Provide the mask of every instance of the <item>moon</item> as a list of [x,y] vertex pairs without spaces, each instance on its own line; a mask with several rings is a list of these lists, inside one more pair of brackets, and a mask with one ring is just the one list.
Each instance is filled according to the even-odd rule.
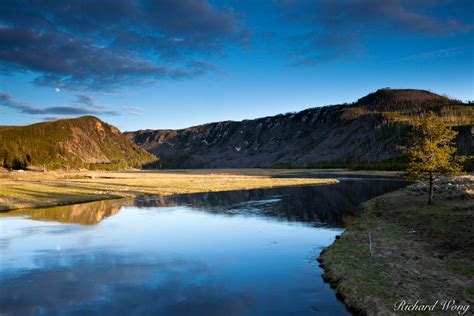
[[55,88],[55,89],[56,92],[60,92],[61,91],[60,88]]

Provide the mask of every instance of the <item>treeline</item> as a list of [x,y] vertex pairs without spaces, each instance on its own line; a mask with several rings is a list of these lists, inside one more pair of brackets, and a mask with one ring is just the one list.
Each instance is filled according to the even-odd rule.
[[381,115],[390,122],[395,123],[405,123],[412,126],[418,120],[431,112],[435,113],[442,118],[445,123],[453,126],[466,125],[470,125],[474,124],[474,106],[471,104],[452,104],[448,105],[444,104],[434,104],[429,108],[422,108],[415,111],[392,111],[388,110],[382,111],[372,110],[362,107],[350,107],[344,108],[342,113],[341,118],[350,120],[354,120],[365,115]]
[[1,167],[11,170],[25,170],[33,168],[38,169],[43,169],[47,170],[52,169],[65,169],[63,170],[76,169],[101,170],[106,171],[120,170],[130,168],[142,168],[146,165],[142,161],[138,160],[132,160],[128,161],[122,160],[118,160],[109,162],[95,163],[89,163],[80,161],[76,159],[70,159],[50,160],[46,162],[33,162],[31,156],[28,154],[21,156],[10,157],[7,151],[0,155]]
[[[365,162],[335,161],[331,161],[315,163],[309,164],[304,167],[296,167],[289,163],[277,163],[272,166],[272,168],[279,169],[299,169],[303,168],[314,169],[338,169],[361,170],[393,171],[406,171],[408,166],[408,162],[409,162],[407,157],[401,157],[397,158],[390,159],[374,162]],[[474,172],[474,160],[467,160],[464,164],[463,170],[467,172]]]
[[31,159],[30,155],[27,155],[24,160],[22,158],[16,157],[10,157],[9,152],[4,150],[3,154],[0,154],[1,159],[2,163],[2,167],[6,168],[7,169],[16,169],[14,170],[22,169],[26,169],[29,164],[31,163]]

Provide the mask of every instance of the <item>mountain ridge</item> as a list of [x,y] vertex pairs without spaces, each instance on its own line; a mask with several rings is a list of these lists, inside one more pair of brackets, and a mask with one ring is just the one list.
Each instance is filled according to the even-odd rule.
[[296,112],[239,121],[226,121],[203,124],[182,129],[144,130],[123,133],[131,140],[148,151],[160,157],[162,166],[176,168],[274,167],[278,166],[295,167],[305,167],[354,163],[372,163],[402,159],[402,154],[396,149],[410,128],[410,122],[432,110],[461,131],[457,141],[461,153],[472,155],[474,145],[471,138],[474,118],[474,107],[469,103],[465,103],[424,90],[408,89],[380,89],[352,103],[312,108]]

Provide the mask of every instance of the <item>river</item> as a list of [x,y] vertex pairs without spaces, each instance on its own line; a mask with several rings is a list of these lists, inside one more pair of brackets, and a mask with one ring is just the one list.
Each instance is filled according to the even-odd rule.
[[193,194],[165,197],[153,197],[95,202],[54,208],[15,211],[2,214],[0,218],[0,315],[87,314],[116,315],[137,314],[192,315],[350,315],[333,291],[321,278],[322,270],[315,259],[322,249],[330,244],[357,217],[360,203],[376,196],[405,186],[406,182],[375,179],[347,179],[336,185],[311,186]]

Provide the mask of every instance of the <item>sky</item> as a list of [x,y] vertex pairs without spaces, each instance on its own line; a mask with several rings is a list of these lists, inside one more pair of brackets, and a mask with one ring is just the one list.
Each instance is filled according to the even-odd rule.
[[354,101],[375,90],[386,87],[423,89],[462,100],[474,100],[474,0],[256,0],[252,1],[158,0],[30,0],[1,0],[0,5],[0,125],[22,125],[62,118],[94,115],[124,131],[143,129],[177,129],[215,121],[248,119],[302,110],[307,108]]

